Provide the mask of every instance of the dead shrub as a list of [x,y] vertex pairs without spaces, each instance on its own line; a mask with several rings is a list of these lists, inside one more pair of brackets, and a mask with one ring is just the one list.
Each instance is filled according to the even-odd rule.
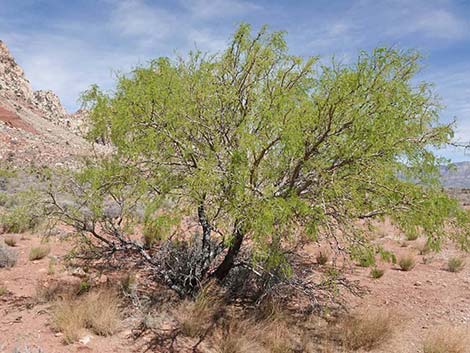
[[357,312],[345,318],[341,326],[342,334],[341,340],[344,346],[352,350],[356,350],[361,349],[370,350],[379,346],[385,342],[392,336],[395,324],[394,322],[394,318],[389,311],[381,309],[365,309]]
[[404,271],[409,271],[413,269],[415,267],[416,263],[415,257],[411,254],[406,254],[408,255],[405,255],[400,258],[398,263],[401,270]]
[[427,336],[423,343],[423,353],[469,353],[470,341],[470,333],[467,329],[448,326],[446,327],[441,327],[434,330]]
[[50,252],[50,247],[46,245],[38,245],[40,246],[32,247],[30,250],[29,257],[28,257],[30,261],[38,260],[42,259],[47,256]]
[[1,243],[0,244],[0,268],[7,268],[15,266],[17,259],[17,255],[15,251],[11,249],[10,249]]
[[119,298],[115,292],[110,290],[100,290],[96,292],[91,292],[77,298],[61,300],[55,306],[53,318],[54,328],[64,334],[64,343],[71,343],[76,341],[85,328],[92,330],[96,334],[102,336],[108,336],[114,334],[119,328],[121,317],[121,310],[119,306]]

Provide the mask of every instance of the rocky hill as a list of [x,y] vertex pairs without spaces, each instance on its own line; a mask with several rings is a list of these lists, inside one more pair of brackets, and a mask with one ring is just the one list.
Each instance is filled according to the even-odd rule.
[[454,163],[454,168],[441,168],[441,172],[442,180],[443,185],[448,188],[470,188],[470,161],[466,161],[464,162]]
[[52,91],[34,91],[22,68],[17,64],[4,42],[0,41],[0,165],[6,161],[13,161],[17,165],[23,165],[33,163],[37,165],[66,164],[70,163],[74,156],[86,153],[90,148],[89,144],[80,136],[83,131],[83,113],[68,114],[60,102],[59,98]]

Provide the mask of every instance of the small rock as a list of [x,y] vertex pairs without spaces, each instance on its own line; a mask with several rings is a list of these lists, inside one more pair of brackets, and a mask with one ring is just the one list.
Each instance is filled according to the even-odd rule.
[[79,340],[79,344],[80,343],[84,345],[88,344],[91,340],[92,337],[88,335],[86,336],[85,336]]

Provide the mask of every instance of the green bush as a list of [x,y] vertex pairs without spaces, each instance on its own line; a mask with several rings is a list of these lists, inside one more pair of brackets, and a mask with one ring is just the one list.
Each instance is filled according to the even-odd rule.
[[36,229],[39,225],[42,217],[42,210],[43,204],[42,204],[38,193],[32,190],[20,192],[9,197],[5,205],[5,210],[0,215],[0,226],[3,230],[3,232],[10,233],[24,233],[24,232]]
[[465,264],[464,260],[462,258],[458,257],[453,257],[448,260],[448,270],[451,272],[459,272],[464,268]]
[[373,269],[372,267],[370,274],[372,278],[376,279],[381,278],[384,274],[385,271],[376,267],[374,267]]

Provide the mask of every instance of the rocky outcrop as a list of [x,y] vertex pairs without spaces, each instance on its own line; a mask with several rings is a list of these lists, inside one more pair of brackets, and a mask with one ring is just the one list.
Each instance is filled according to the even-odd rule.
[[0,41],[0,96],[9,99],[19,100],[25,102],[29,102],[33,100],[33,91],[29,82],[26,78],[23,70],[16,62],[4,42]]
[[18,109],[30,108],[35,110],[44,118],[55,124],[69,129],[76,134],[81,134],[82,130],[83,118],[86,116],[81,111],[80,114],[68,114],[62,105],[58,96],[51,91],[43,90],[33,91],[30,82],[25,76],[23,69],[17,64],[4,42],[0,41],[0,97],[11,102]]
[[51,166],[55,165],[72,166],[76,161],[75,157],[87,155],[91,152],[91,145],[81,137],[84,118],[87,112],[81,111],[69,115],[62,105],[59,98],[52,91],[34,91],[23,70],[17,63],[4,43],[0,40],[0,166],[6,161],[20,168],[27,165],[44,165]]

